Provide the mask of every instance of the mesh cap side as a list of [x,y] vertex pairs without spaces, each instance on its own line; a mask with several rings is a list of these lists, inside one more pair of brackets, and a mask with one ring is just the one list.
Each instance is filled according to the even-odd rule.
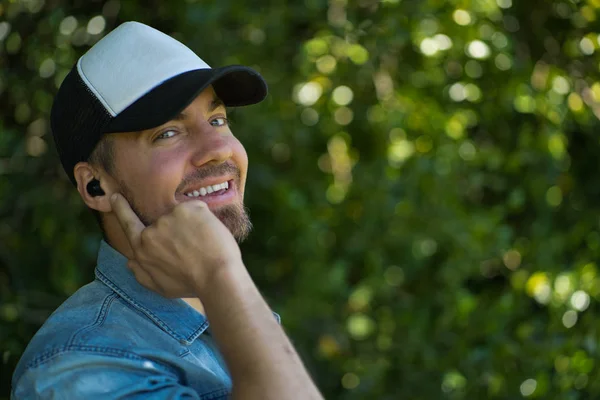
[[77,162],[86,161],[101,138],[105,128],[110,122],[112,118],[102,104],[89,89],[81,78],[75,65],[64,80],[57,93],[52,107],[50,119],[52,133],[59,157],[64,169],[72,183],[76,185],[73,170]]

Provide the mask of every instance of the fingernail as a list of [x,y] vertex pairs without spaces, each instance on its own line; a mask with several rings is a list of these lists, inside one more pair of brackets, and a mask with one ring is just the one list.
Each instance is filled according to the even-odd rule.
[[115,193],[113,193],[110,198],[111,202],[112,202],[116,201],[117,197],[117,194]]

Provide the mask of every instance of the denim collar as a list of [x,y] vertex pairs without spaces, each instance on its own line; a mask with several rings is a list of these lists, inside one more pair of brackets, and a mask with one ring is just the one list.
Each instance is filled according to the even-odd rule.
[[97,265],[95,272],[96,278],[109,287],[132,306],[144,314],[163,330],[184,345],[189,345],[207,329],[209,325],[206,318],[181,299],[168,299],[140,285],[133,274],[127,266],[127,258],[113,248],[109,244],[102,240],[98,254]]

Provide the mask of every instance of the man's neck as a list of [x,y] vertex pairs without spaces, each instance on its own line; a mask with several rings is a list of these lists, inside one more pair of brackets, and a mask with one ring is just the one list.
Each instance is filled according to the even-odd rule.
[[[125,256],[128,260],[135,258],[134,253],[125,234],[117,220],[110,214],[105,214],[103,219],[105,236],[105,241],[118,252]],[[203,305],[198,298],[182,298],[185,302],[201,314],[206,316]]]
[[183,302],[184,301],[193,308],[201,314],[206,317],[206,315],[202,302],[197,298],[182,298]]

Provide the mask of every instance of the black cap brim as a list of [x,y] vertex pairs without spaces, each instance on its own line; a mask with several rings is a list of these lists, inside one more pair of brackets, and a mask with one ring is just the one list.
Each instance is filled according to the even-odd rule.
[[201,69],[189,71],[176,76],[155,87],[116,116],[103,131],[109,133],[138,131],[157,127],[172,119],[189,105],[203,90],[212,85],[217,95],[227,107],[243,106],[257,103],[263,100],[267,94],[267,84],[259,73],[249,67],[233,65],[214,69]]

